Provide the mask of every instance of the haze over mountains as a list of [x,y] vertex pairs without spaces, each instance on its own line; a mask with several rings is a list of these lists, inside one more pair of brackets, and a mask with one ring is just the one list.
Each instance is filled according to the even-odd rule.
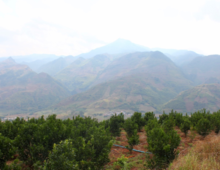
[[181,71],[170,59],[160,52],[137,52],[135,53],[128,54],[113,61],[100,73],[94,81],[92,88],[85,92],[75,95],[59,104],[55,108],[61,109],[65,107],[72,110],[82,110],[88,114],[91,112],[99,112],[100,110],[104,112],[122,110],[130,111],[134,110],[143,112],[149,109],[155,111],[158,105],[163,103],[177,95],[181,91],[185,90],[192,87],[191,82],[185,78],[184,74]]
[[206,108],[206,109],[211,111],[212,112],[218,110],[220,107],[220,84],[203,84],[205,85],[200,85],[190,89],[183,92],[167,103],[164,104],[162,108],[166,111],[170,111],[172,109],[183,112],[194,112],[202,108]]
[[26,65],[18,64],[11,58],[10,58],[0,63],[0,110],[1,116],[11,113],[15,114],[24,113],[28,113],[30,114],[35,112],[46,108],[49,106],[58,102],[62,99],[66,98],[69,94],[68,90],[61,84],[45,73],[38,74],[34,72]]
[[199,57],[194,59],[190,62],[189,63],[182,66],[182,68],[186,75],[188,75],[190,80],[194,81],[195,85],[201,84],[219,83],[220,81],[220,66],[219,68],[220,60],[220,56],[218,55],[208,55],[210,56],[203,57]]
[[[49,114],[56,112],[60,114],[65,113],[68,115],[76,115],[83,112],[86,115],[105,115],[111,112],[119,112],[123,111],[129,113],[136,111],[144,112],[151,111],[159,113],[163,110],[175,109],[179,111],[187,112],[200,109],[204,107],[214,110],[220,108],[219,104],[213,105],[215,99],[217,102],[220,97],[218,92],[220,79],[219,74],[220,72],[218,64],[220,60],[220,55],[203,56],[192,51],[169,49],[152,49],[135,44],[127,40],[119,39],[112,43],[77,56],[61,56],[49,55],[39,56],[35,58],[19,60],[22,64],[18,64],[11,58],[5,60],[0,62],[0,117],[7,113],[16,114],[20,113],[36,115],[42,111]],[[205,99],[200,100],[199,96],[201,91],[203,96],[210,96]],[[198,99],[197,104],[190,102]],[[211,85],[202,85],[200,84],[213,84]]]

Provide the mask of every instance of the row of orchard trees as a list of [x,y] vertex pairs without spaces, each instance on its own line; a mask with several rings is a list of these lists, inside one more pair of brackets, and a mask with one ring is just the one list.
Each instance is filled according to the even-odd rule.
[[18,154],[19,161],[22,161],[25,167],[16,165],[16,168],[11,166],[11,169],[19,169],[23,168],[52,170],[57,169],[61,170],[76,169],[101,169],[109,160],[108,156],[112,145],[112,138],[109,130],[103,123],[89,117],[83,118],[78,116],[72,119],[63,120],[57,119],[55,114],[46,118],[42,117],[38,119],[32,118],[27,121],[18,118],[13,121],[0,122],[0,169],[10,169],[10,167],[5,165],[6,161],[11,158],[11,155]]
[[184,115],[181,113],[174,112],[173,110],[168,114],[163,113],[163,114],[159,116],[159,120],[155,119],[153,113],[146,113],[144,117],[151,117],[147,121],[145,128],[147,137],[148,145],[148,150],[152,152],[154,156],[152,159],[148,159],[147,162],[148,167],[153,169],[156,168],[166,168],[169,164],[176,156],[178,153],[176,149],[180,143],[180,137],[174,129],[175,126],[179,128],[187,136],[188,130],[192,130],[191,132],[197,131],[198,134],[204,137],[206,137],[213,129],[217,135],[220,129],[220,110],[211,114],[209,111],[207,113],[206,108],[193,113],[189,116],[186,114]]
[[132,151],[134,145],[137,145],[139,142],[139,137],[137,134],[137,132],[144,128],[146,132],[148,145],[147,148],[153,154],[153,158],[149,156],[151,155],[147,155],[147,164],[148,168],[152,169],[165,168],[172,162],[178,153],[176,149],[179,146],[181,139],[173,127],[177,127],[187,136],[188,130],[196,131],[200,135],[204,137],[214,130],[217,135],[220,129],[220,110],[211,114],[204,109],[191,114],[190,116],[186,114],[184,116],[182,113],[174,112],[173,110],[168,114],[163,113],[163,114],[159,116],[159,119],[156,118],[153,112],[148,112],[143,115],[139,112],[135,112],[131,117],[125,120],[123,119],[123,115],[113,116],[105,122],[109,125],[111,131],[115,136],[119,136],[120,132],[120,129],[124,129],[127,134],[128,144],[127,148]]
[[[26,121],[19,118],[13,121],[0,122],[0,169],[20,169],[22,168],[52,170],[61,169],[69,170],[67,169],[102,169],[105,164],[109,162],[109,155],[113,142],[113,137],[120,136],[121,129],[125,130],[127,135],[128,143],[127,149],[132,152],[133,146],[139,144],[139,137],[137,133],[144,128],[146,132],[148,145],[148,151],[153,152],[153,158],[147,157],[147,164],[148,168],[165,168],[174,159],[177,154],[176,148],[180,145],[180,137],[174,129],[175,126],[179,127],[185,134],[191,129],[195,130],[201,135],[205,137],[212,130],[219,134],[220,126],[220,111],[216,112],[212,114],[204,109],[191,114],[190,116],[171,111],[169,114],[162,113],[157,120],[153,112],[148,112],[143,115],[136,111],[130,118],[124,119],[124,114],[114,115],[109,119],[99,122],[95,119],[88,117],[83,118],[79,116],[64,120],[56,119],[56,115],[51,115],[45,119],[43,116],[37,119],[33,118]],[[6,161],[10,158],[17,153],[19,161],[14,165],[6,166]]]

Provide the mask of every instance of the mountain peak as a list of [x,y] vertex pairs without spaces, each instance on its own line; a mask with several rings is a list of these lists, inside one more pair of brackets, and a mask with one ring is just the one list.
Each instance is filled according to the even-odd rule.
[[150,49],[146,47],[136,44],[128,40],[122,39],[120,38],[115,41],[111,43],[101,47],[95,49],[90,51],[90,52],[79,55],[80,56],[84,57],[85,59],[94,57],[95,55],[102,54],[122,54],[135,52],[139,52],[150,51]]
[[8,65],[13,65],[17,64],[12,57],[10,57],[8,58],[0,63],[3,63],[1,64]]
[[16,63],[12,57],[10,57],[4,61],[14,63],[16,64]]
[[116,40],[112,43],[133,43],[129,40],[127,40],[125,39],[120,38]]

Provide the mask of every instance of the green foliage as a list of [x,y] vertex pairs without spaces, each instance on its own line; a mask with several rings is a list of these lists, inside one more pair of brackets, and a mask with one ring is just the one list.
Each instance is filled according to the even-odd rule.
[[145,123],[144,118],[142,118],[142,113],[138,112],[136,112],[131,116],[131,120],[137,124],[138,125],[138,129],[139,133],[142,127],[143,127]]
[[23,162],[18,159],[16,159],[9,165],[5,166],[4,170],[22,170],[22,166]]
[[13,139],[17,136],[18,132],[22,125],[23,123],[24,125],[25,120],[22,118],[18,118],[18,116],[15,120],[11,121],[6,120],[5,122],[1,122],[0,120],[0,132],[2,135],[11,139]]
[[169,164],[175,157],[177,153],[175,149],[177,148],[180,143],[180,138],[176,131],[172,130],[167,133],[161,128],[155,128],[150,131],[149,131],[147,136],[148,138],[148,150],[154,154],[152,155],[154,155],[152,159],[148,159],[147,162],[149,168],[166,168]]
[[[180,125],[180,130],[186,134],[191,127],[190,139],[193,140],[195,136],[193,129],[196,129],[199,134],[205,136],[213,129],[218,133],[220,128],[220,110],[211,114],[204,109],[191,114],[191,117],[185,116],[172,110],[167,116],[164,112],[160,117],[159,122],[155,117],[153,112],[146,112],[143,119],[140,112],[135,112],[133,116],[124,121],[124,114],[114,115],[108,120],[100,122],[90,117],[83,117],[77,116],[72,119],[61,120],[56,118],[56,115],[47,116],[46,120],[43,116],[37,119],[34,118],[26,120],[18,118],[13,121],[0,122],[0,168],[20,170],[23,163],[31,169],[41,169],[44,164],[44,169],[70,169],[74,165],[76,169],[80,169],[84,170],[91,169],[97,170],[102,169],[109,161],[109,153],[113,143],[112,136],[120,135],[120,129],[123,127],[127,134],[128,144],[127,148],[132,153],[133,146],[139,144],[139,139],[138,130],[143,126],[143,122],[147,122],[145,129],[147,136],[148,145],[147,149],[154,154],[152,159],[148,158],[147,163],[149,168],[164,168],[174,159],[177,154],[175,150],[180,143],[180,139],[173,127]],[[19,163],[17,160],[9,166],[5,166],[5,162],[16,152],[19,156]],[[126,168],[126,163],[122,165],[123,160],[118,159],[118,163],[122,168]]]
[[169,117],[169,118],[164,120],[162,125],[162,129],[163,128],[165,132],[169,132],[169,131],[173,130],[175,123],[174,118],[173,117]]
[[128,143],[130,145],[125,147],[131,152],[129,153],[132,153],[133,147],[133,146],[138,144],[139,142],[139,135],[137,133],[137,129],[135,129],[134,131],[133,129],[133,134],[130,136],[127,135]]
[[211,124],[209,120],[204,118],[201,118],[198,122],[196,126],[196,129],[198,133],[204,137],[208,135],[210,132],[212,128]]
[[[183,117],[182,113],[177,113],[175,110],[175,113],[172,109],[170,113],[169,112],[169,117],[173,117],[175,121],[175,125],[179,127],[180,127],[183,122],[184,117]],[[186,117],[188,117],[187,114]]]
[[185,134],[186,137],[189,129],[190,130],[191,123],[188,119],[184,119],[184,120],[180,127],[181,131]]
[[[109,162],[109,153],[111,149],[113,142],[109,132],[105,131],[102,127],[94,127],[94,129],[91,129],[90,135],[90,140],[86,141],[83,138],[79,137],[78,136],[78,140],[74,141],[73,140],[73,144],[76,149],[76,159],[79,165],[80,170],[81,169],[85,169],[85,170],[90,168],[93,169],[101,169],[105,164]],[[92,132],[93,130],[93,134]]]
[[203,110],[197,110],[199,111],[192,113],[194,114],[191,114],[190,120],[191,122],[194,127],[196,126],[200,119],[204,118],[210,121],[211,121],[212,117],[211,119],[212,115],[211,116],[210,112],[206,112],[206,109],[201,109]]
[[138,129],[138,125],[134,122],[130,119],[132,118],[127,118],[125,121],[124,125],[124,129],[129,137],[132,136],[135,129]]
[[2,136],[1,132],[0,134],[0,169],[3,169],[5,167],[6,161],[12,157],[15,153],[15,149],[13,145],[13,141],[10,139],[6,137]]
[[[0,131],[5,133],[9,132],[11,138],[15,137],[13,144],[17,149],[17,152],[21,161],[32,169],[39,169],[42,165],[44,160],[48,158],[50,152],[52,151],[54,144],[59,144],[61,140],[62,142],[69,138],[71,142],[71,147],[73,147],[75,156],[74,158],[77,164],[80,169],[101,169],[109,160],[108,156],[112,145],[112,138],[109,130],[110,126],[106,126],[106,122],[98,122],[97,120],[90,117],[85,117],[83,118],[79,116],[72,118],[74,119],[61,120],[56,118],[56,115],[47,116],[47,120],[42,117],[37,119],[33,118],[26,121],[22,121],[18,119],[13,122],[0,122]],[[124,119],[122,115],[119,115],[117,121],[122,124]],[[66,148],[66,144],[62,143]],[[7,130],[6,127],[10,127]],[[5,138],[10,139],[3,136]]]
[[144,116],[145,124],[147,124],[149,120],[155,119],[155,114],[152,112],[146,112]]
[[220,130],[220,119],[218,119],[216,120],[214,126],[215,124],[215,133],[218,134]]
[[145,130],[148,135],[148,132],[155,128],[159,128],[160,126],[160,125],[157,120],[158,119],[151,119],[153,120],[149,120],[147,125],[145,126]]
[[183,121],[183,117],[182,113],[176,113],[175,118],[175,125],[179,127],[180,127],[184,120]]
[[129,159],[127,158],[123,155],[119,158],[118,158],[116,162],[114,162],[114,166],[115,166],[119,165],[123,170],[127,170],[128,166],[127,160]]
[[159,119],[158,123],[163,124],[164,121],[170,117],[166,114],[165,113],[164,111],[162,115],[159,115]]
[[110,128],[110,132],[111,132],[113,136],[120,136],[120,126],[121,128],[124,122],[124,115],[122,113],[117,116],[116,114],[111,116],[110,120],[108,121],[110,122],[107,122]]
[[218,134],[220,130],[220,110],[218,111],[213,113],[212,120],[212,121],[214,125],[214,130],[216,134]]
[[125,130],[127,134],[126,136],[128,140],[129,146],[126,146],[126,147],[130,152],[131,153],[133,149],[133,146],[138,144],[139,142],[139,135],[137,133],[138,125],[134,122],[133,122],[131,118],[129,118],[125,120],[124,129]]
[[44,168],[44,170],[71,170],[78,169],[78,166],[75,157],[76,156],[75,153],[71,140],[64,140],[66,141],[62,141],[58,144],[54,144],[52,152],[49,155],[49,157],[47,161],[45,161]]
[[45,122],[41,124],[39,122],[41,121],[36,121],[36,123],[31,123],[35,120],[31,118],[28,122],[24,123],[20,130],[19,134],[15,139],[15,144],[18,148],[19,159],[26,162],[25,163],[30,166],[33,166],[34,163],[38,161],[43,162],[48,156],[49,151],[52,150],[53,146],[54,143],[58,143],[62,140],[66,139],[67,137],[66,133],[64,133],[65,128],[61,120],[60,119],[56,119],[56,115],[52,115],[47,118]]
[[190,132],[191,132],[189,136],[191,140],[191,143],[193,141],[196,135],[196,131],[195,131],[194,127],[190,127]]

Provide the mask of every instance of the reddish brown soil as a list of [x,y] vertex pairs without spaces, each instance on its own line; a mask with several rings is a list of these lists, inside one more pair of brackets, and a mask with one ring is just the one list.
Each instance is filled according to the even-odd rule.
[[[137,156],[141,154],[143,154],[138,152],[133,151],[131,155],[128,149],[113,146],[109,155],[110,159],[110,163],[109,161],[108,165],[112,165],[117,159],[123,155],[128,158],[132,158]],[[138,145],[134,146],[134,150],[135,149],[143,151],[147,151],[146,147],[147,145],[147,140],[146,134],[144,130],[140,131],[142,132],[138,132],[140,143]],[[122,131],[121,134],[121,136],[116,138],[117,144],[118,145],[124,146],[128,145],[126,136],[126,132],[124,131]]]
[[[191,134],[190,130],[186,138],[184,133],[182,133],[178,127],[175,127],[175,129],[180,136],[181,137],[181,141],[179,146],[177,149],[179,152],[179,156],[183,156],[188,153],[188,152],[192,145],[194,145],[198,142],[202,140],[206,141],[208,142],[213,136],[217,136],[216,135],[213,130],[209,135],[204,138],[196,133],[195,138],[194,136],[193,141],[191,137],[190,139]],[[113,165],[113,163],[117,161],[117,159],[123,155],[128,158],[130,159],[130,158],[134,159],[141,154],[144,155],[141,153],[133,151],[130,155],[130,153],[128,149],[112,146],[111,150],[109,155],[110,161],[106,166]],[[147,140],[146,133],[144,129],[143,128],[141,132],[138,132],[139,138],[140,143],[138,145],[134,146],[134,150],[135,149],[143,151],[147,151]],[[116,139],[116,144],[119,145],[124,146],[128,145],[126,135],[126,133],[123,129],[119,138],[118,136]],[[10,165],[13,161],[14,160],[10,160],[6,163]],[[143,163],[145,160],[145,156],[142,157],[137,159],[143,159]],[[134,167],[130,170],[136,170],[139,168]]]
[[[203,140],[207,141],[211,138],[216,135],[213,130],[208,136],[207,136],[204,138],[196,133],[194,138],[190,138],[191,134],[190,130],[187,135],[187,137],[185,137],[185,134],[177,127],[175,127],[175,129],[180,136],[181,137],[181,141],[179,146],[177,149],[179,152],[179,156],[182,156],[188,153],[189,149],[199,141]],[[122,148],[114,146],[113,146],[109,155],[110,161],[107,165],[113,165],[113,163],[117,161],[117,159],[123,155],[128,158],[134,158],[143,153],[141,153],[133,151],[131,155],[128,149],[126,149]],[[147,151],[147,139],[145,130],[142,130],[142,131],[138,133],[140,142],[138,145],[134,146],[134,150],[135,149],[143,151]],[[121,136],[116,138],[117,143],[115,144],[124,146],[128,145],[126,136],[126,132],[124,130],[121,132]],[[133,167],[132,170],[136,170],[138,168]]]

